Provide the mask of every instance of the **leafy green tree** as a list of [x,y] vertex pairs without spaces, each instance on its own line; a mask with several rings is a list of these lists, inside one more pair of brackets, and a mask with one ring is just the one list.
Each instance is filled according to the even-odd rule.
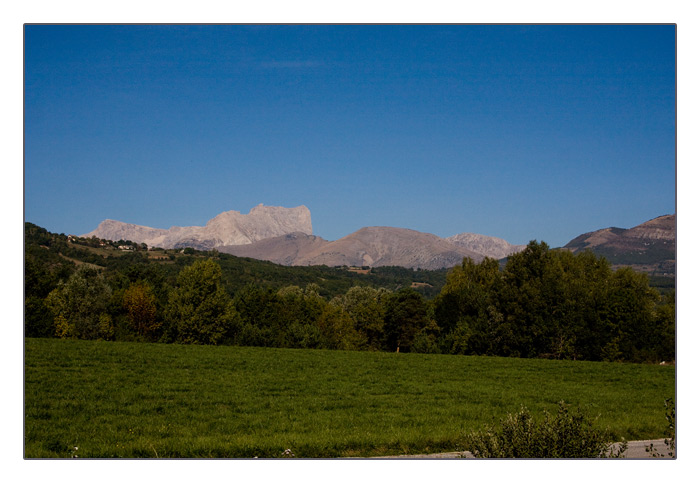
[[440,347],[438,341],[440,330],[435,320],[428,315],[426,323],[415,335],[411,348],[411,352],[422,353],[440,353]]
[[366,348],[366,339],[358,332],[350,315],[338,305],[330,303],[325,306],[318,320],[318,326],[323,339],[323,347],[328,349],[349,350],[361,350]]
[[114,340],[115,331],[114,326],[111,315],[109,313],[103,312],[98,319],[98,330],[100,335],[100,339],[107,340]]
[[416,335],[429,324],[426,305],[420,294],[410,288],[406,288],[385,297],[384,325],[386,350],[410,352]]
[[82,339],[93,339],[104,338],[109,335],[104,333],[101,329],[100,316],[106,313],[112,291],[100,271],[83,264],[66,282],[62,282],[47,296],[46,304],[52,311],[59,330],[63,337],[72,337]]
[[281,330],[282,325],[281,318],[282,311],[281,306],[282,302],[280,296],[270,288],[264,288],[254,284],[249,284],[242,289],[238,291],[234,299],[234,306],[240,317],[241,328],[235,339],[236,344],[242,345],[263,346],[269,347],[284,346],[284,335]]
[[48,294],[57,285],[57,279],[35,256],[30,255],[25,256],[24,273],[24,283],[25,297],[30,297],[45,298]]
[[169,326],[169,336],[179,343],[204,344],[216,344],[221,342],[230,331],[234,330],[238,320],[237,314],[230,298],[221,285],[221,268],[212,259],[198,261],[183,269],[177,277],[176,288],[172,290],[166,310],[166,320]]
[[161,326],[156,317],[156,298],[150,285],[142,281],[131,284],[126,290],[123,295],[123,304],[126,311],[129,322],[132,328],[139,336],[144,337],[152,334]]
[[[24,294],[25,298],[24,311],[25,337],[52,337],[55,331],[54,326],[54,316],[45,302],[47,296],[57,285],[60,278],[67,279],[75,266],[70,262],[60,259],[58,255],[47,253],[48,250],[27,244],[25,248],[24,279]],[[42,244],[51,243],[51,238],[45,230],[30,226],[26,235],[29,240],[33,239]],[[52,263],[54,257],[59,259],[62,263],[56,266]],[[74,267],[69,268],[64,264],[68,263]],[[53,266],[53,271],[49,268]]]
[[550,263],[552,258],[548,245],[543,242],[531,241],[523,251],[511,256],[505,266],[503,275],[504,287],[501,297],[501,306],[505,317],[505,321],[514,333],[516,346],[499,348],[500,352],[510,351],[522,357],[535,357],[551,352],[552,321],[553,315],[549,302],[554,295],[556,279],[553,275]]
[[606,300],[612,273],[609,263],[605,258],[597,256],[589,250],[575,254],[561,250],[553,253],[557,268],[558,286],[553,299],[549,302],[552,306],[554,329],[550,352],[557,358],[599,360],[604,341],[608,339],[608,327],[601,312]]
[[277,293],[282,303],[280,309],[282,317],[288,321],[297,321],[307,323],[314,323],[322,311],[325,301],[319,294],[319,286],[314,283],[310,283],[303,289],[297,286],[288,286],[280,289]]
[[478,264],[466,257],[462,264],[453,268],[448,274],[446,283],[441,292],[433,303],[436,321],[442,333],[442,344],[446,352],[458,354],[488,354],[492,352],[491,346],[498,326],[502,321],[497,298],[502,282],[498,261],[488,257]]
[[661,302],[657,305],[655,313],[656,329],[660,335],[657,353],[659,359],[666,361],[675,361],[675,339],[676,321],[675,298],[675,290],[673,290],[661,298]]
[[314,283],[308,285],[304,290],[296,286],[290,286],[280,289],[277,294],[281,301],[279,321],[281,322],[281,331],[284,335],[283,340],[278,341],[278,346],[300,348],[317,348],[321,346],[322,337],[318,325],[318,320],[327,302],[319,294],[319,286]]
[[658,292],[649,287],[646,274],[636,272],[630,268],[625,267],[617,270],[610,279],[610,289],[605,308],[608,320],[620,351],[625,360],[639,362],[658,359],[657,351],[659,346],[663,343],[664,335],[655,322],[655,305],[659,298]]
[[[550,250],[546,244],[532,241],[524,251],[510,257],[505,267],[503,275],[504,285],[500,297],[500,301],[505,320],[513,329],[518,353],[526,357],[542,357],[575,359],[582,358],[596,360],[602,347],[601,342],[607,338],[606,318],[600,311],[607,301],[611,271],[607,261],[589,252],[585,252],[575,255],[565,250]],[[501,347],[499,351],[503,353],[505,348]]]
[[384,333],[384,309],[382,301],[390,292],[385,289],[376,289],[371,287],[361,286],[356,286],[350,288],[344,295],[334,298],[332,303],[340,307],[349,314],[353,322],[355,329],[362,338],[361,346],[370,350],[381,350]]
[[43,299],[35,296],[25,297],[24,311],[25,327],[25,337],[51,337],[55,335],[54,317],[52,312]]

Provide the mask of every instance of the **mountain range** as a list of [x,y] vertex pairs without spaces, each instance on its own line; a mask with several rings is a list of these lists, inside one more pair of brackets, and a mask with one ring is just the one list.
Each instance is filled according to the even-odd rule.
[[[502,239],[473,233],[463,233],[444,238],[431,234],[403,228],[387,227],[366,227],[337,240],[329,241],[313,235],[310,211],[304,205],[292,208],[265,206],[260,204],[245,214],[235,211],[223,212],[207,222],[205,226],[173,227],[166,230],[108,220],[103,221],[95,230],[82,236],[114,240],[129,240],[152,247],[173,248],[191,247],[200,250],[214,249],[237,256],[271,261],[283,265],[370,266],[397,266],[432,270],[451,267],[460,263],[464,257],[471,257],[476,263],[487,257],[501,259],[525,249],[525,245],[514,245]],[[614,266],[630,265],[640,270],[659,275],[675,275],[676,215],[664,215],[629,229],[611,227],[583,234],[573,239],[562,248],[575,252],[588,249],[609,259]]]
[[259,204],[246,215],[236,211],[223,212],[207,222],[205,226],[173,227],[166,230],[110,220],[103,221],[95,230],[82,236],[87,238],[94,237],[116,241],[125,240],[146,244],[151,247],[176,248],[191,247],[200,250],[216,249],[233,255],[271,261],[284,265],[372,266],[400,266],[409,268],[436,269],[450,267],[460,263],[465,256],[480,262],[484,257],[500,258],[524,249],[525,245],[513,245],[502,239],[477,234],[465,233],[446,238],[413,230],[390,227],[366,227],[338,240],[330,241],[313,235],[310,212],[304,205],[292,208],[266,206]]
[[368,266],[372,267],[385,266],[398,266],[433,270],[458,265],[466,256],[480,262],[486,255],[483,251],[479,252],[457,245],[435,235],[407,229],[388,227],[366,227],[336,241],[327,241],[321,238],[300,233],[294,233],[246,245],[219,247],[220,251],[234,255],[267,260],[286,265]]

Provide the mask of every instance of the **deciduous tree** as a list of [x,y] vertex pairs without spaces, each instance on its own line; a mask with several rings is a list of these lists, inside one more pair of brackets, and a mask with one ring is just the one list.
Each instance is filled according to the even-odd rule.
[[208,260],[198,261],[182,270],[177,278],[176,288],[172,290],[166,312],[166,319],[169,326],[169,332],[176,342],[199,344],[218,344],[233,327],[237,320],[237,315],[230,298],[221,285],[221,268],[212,260]]
[[161,324],[156,321],[156,299],[150,286],[143,281],[139,281],[130,285],[125,291],[123,297],[123,305],[127,313],[127,317],[131,326],[140,337],[148,336],[157,330]]
[[52,311],[63,337],[74,337],[82,339],[97,339],[104,336],[101,331],[100,316],[107,312],[107,307],[111,294],[111,289],[98,269],[83,265],[65,282],[60,282],[57,288],[48,295],[46,301],[47,305]]
[[377,350],[381,349],[382,342],[384,331],[384,309],[382,301],[390,292],[385,289],[376,289],[369,287],[356,286],[350,288],[345,295],[336,297],[332,302],[341,308],[352,318],[355,329],[363,340],[361,345],[365,348],[372,350]]
[[385,330],[385,346],[387,350],[410,352],[416,335],[419,331],[428,325],[427,308],[420,294],[409,288],[405,288],[386,297],[384,324]]

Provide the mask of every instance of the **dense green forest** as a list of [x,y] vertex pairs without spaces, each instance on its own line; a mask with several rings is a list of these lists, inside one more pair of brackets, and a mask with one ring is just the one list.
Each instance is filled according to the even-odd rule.
[[115,242],[54,234],[29,222],[25,224],[25,336],[30,337],[52,337],[194,344],[225,344],[255,346],[489,355],[640,362],[675,359],[675,293],[666,286],[662,293],[650,286],[647,276],[627,268],[613,270],[606,259],[585,251],[576,255],[564,250],[552,250],[543,242],[532,241],[525,250],[502,261],[487,259],[477,264],[469,259],[450,270],[433,271],[388,267],[361,270],[350,267],[290,267],[208,251],[152,249],[126,240]]

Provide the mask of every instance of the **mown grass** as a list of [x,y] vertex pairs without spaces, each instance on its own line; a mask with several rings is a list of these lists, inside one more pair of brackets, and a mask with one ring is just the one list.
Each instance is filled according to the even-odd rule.
[[280,457],[287,447],[298,457],[372,456],[462,450],[466,433],[496,422],[525,405],[535,415],[545,409],[554,412],[560,399],[585,411],[601,429],[609,428],[615,438],[640,439],[663,437],[665,426],[663,399],[674,395],[675,369],[669,366],[456,356],[233,347],[217,347],[45,339],[25,339],[25,458],[89,457],[230,458]]

